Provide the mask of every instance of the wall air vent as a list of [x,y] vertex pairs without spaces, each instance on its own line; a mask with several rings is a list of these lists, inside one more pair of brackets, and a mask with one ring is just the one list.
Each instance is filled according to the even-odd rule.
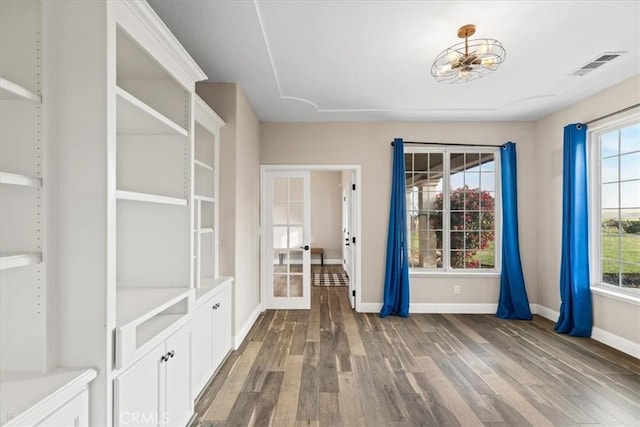
[[622,51],[618,52],[605,52],[600,55],[594,59],[585,64],[572,74],[576,76],[583,76],[590,72],[611,61],[617,58],[621,55],[627,53],[626,51]]

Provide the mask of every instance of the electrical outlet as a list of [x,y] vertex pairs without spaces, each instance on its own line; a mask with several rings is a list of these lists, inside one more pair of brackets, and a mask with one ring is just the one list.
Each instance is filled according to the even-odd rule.
[[459,285],[455,285],[454,288],[454,294],[458,295],[459,294],[461,293],[461,286]]

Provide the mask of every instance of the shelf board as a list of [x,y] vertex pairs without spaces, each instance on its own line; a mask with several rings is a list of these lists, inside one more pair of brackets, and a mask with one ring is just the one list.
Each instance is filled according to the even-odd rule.
[[195,302],[196,306],[199,305],[210,297],[213,296],[223,289],[227,284],[231,284],[235,278],[231,277],[217,277],[215,278],[202,278],[200,282],[201,286],[195,290]]
[[194,195],[194,199],[206,202],[215,203],[216,201],[217,200],[213,197],[206,196],[200,195]]
[[214,170],[213,166],[210,165],[206,163],[196,159],[194,159],[194,165],[195,165],[204,169],[205,169],[209,170],[213,172]]
[[4,78],[0,78],[0,99],[5,100],[13,99],[16,100],[28,100],[37,103],[41,103],[42,99],[40,95],[36,94],[21,86]]
[[172,325],[177,322],[185,316],[185,314],[159,314],[140,325],[136,332],[136,346],[139,348],[166,330]]
[[169,288],[147,287],[119,287],[116,292],[117,296],[116,301],[117,312],[116,319],[117,327],[122,327],[132,324],[140,324],[154,316],[188,296],[191,291],[191,288]]
[[8,425],[32,425],[53,408],[59,407],[68,401],[69,397],[74,395],[84,388],[96,377],[97,373],[95,369],[74,369],[60,368],[44,373],[37,371],[1,371],[0,376],[0,420],[6,420],[9,415],[13,417]]
[[4,172],[0,172],[0,184],[4,184],[22,186],[32,187],[39,188],[42,186],[42,179],[38,177],[32,177],[24,175]]
[[0,252],[0,270],[20,267],[37,264],[42,261],[42,252]]
[[175,135],[188,136],[188,131],[148,105],[120,87],[116,87],[117,103],[117,134],[146,135]]
[[146,193],[133,192],[129,191],[121,190],[116,190],[116,198],[120,200],[125,200],[145,202],[162,204],[171,205],[183,206],[187,206],[187,200],[185,199],[163,196]]
[[201,228],[199,232],[201,233],[199,234],[209,234],[214,232],[214,229],[212,228]]

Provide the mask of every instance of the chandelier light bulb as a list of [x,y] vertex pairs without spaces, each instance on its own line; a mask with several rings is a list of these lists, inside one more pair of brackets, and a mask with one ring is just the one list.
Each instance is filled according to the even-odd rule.
[[489,68],[491,68],[495,66],[496,64],[495,58],[493,57],[486,57],[481,60],[481,64],[486,67]]
[[462,55],[461,53],[451,49],[450,48],[447,52],[447,59],[449,62],[453,62],[463,57],[463,53]]
[[443,76],[451,72],[452,67],[450,63],[449,63],[442,66],[438,69],[437,73],[439,76]]
[[489,52],[490,46],[487,40],[483,40],[482,42],[476,51],[476,55],[480,56],[483,55],[487,54]]

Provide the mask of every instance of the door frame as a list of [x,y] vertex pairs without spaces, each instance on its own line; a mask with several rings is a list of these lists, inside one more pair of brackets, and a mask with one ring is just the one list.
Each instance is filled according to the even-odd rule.
[[265,174],[269,172],[281,171],[285,172],[300,171],[315,172],[319,171],[336,172],[349,171],[354,173],[356,189],[353,195],[356,202],[353,207],[355,211],[354,235],[351,237],[356,237],[355,254],[355,259],[350,260],[354,262],[355,276],[355,281],[354,286],[355,294],[355,305],[354,310],[357,310],[361,304],[361,249],[362,245],[361,222],[361,165],[355,164],[305,164],[293,165],[289,164],[260,165],[260,264],[261,268],[260,277],[260,303],[263,310],[266,308],[265,303],[265,298],[267,290],[266,271],[271,267],[272,260],[270,256],[265,256],[265,254],[270,254],[269,248],[265,247],[266,243],[266,239],[262,238],[263,230],[267,229],[265,210],[265,187],[266,183]]

